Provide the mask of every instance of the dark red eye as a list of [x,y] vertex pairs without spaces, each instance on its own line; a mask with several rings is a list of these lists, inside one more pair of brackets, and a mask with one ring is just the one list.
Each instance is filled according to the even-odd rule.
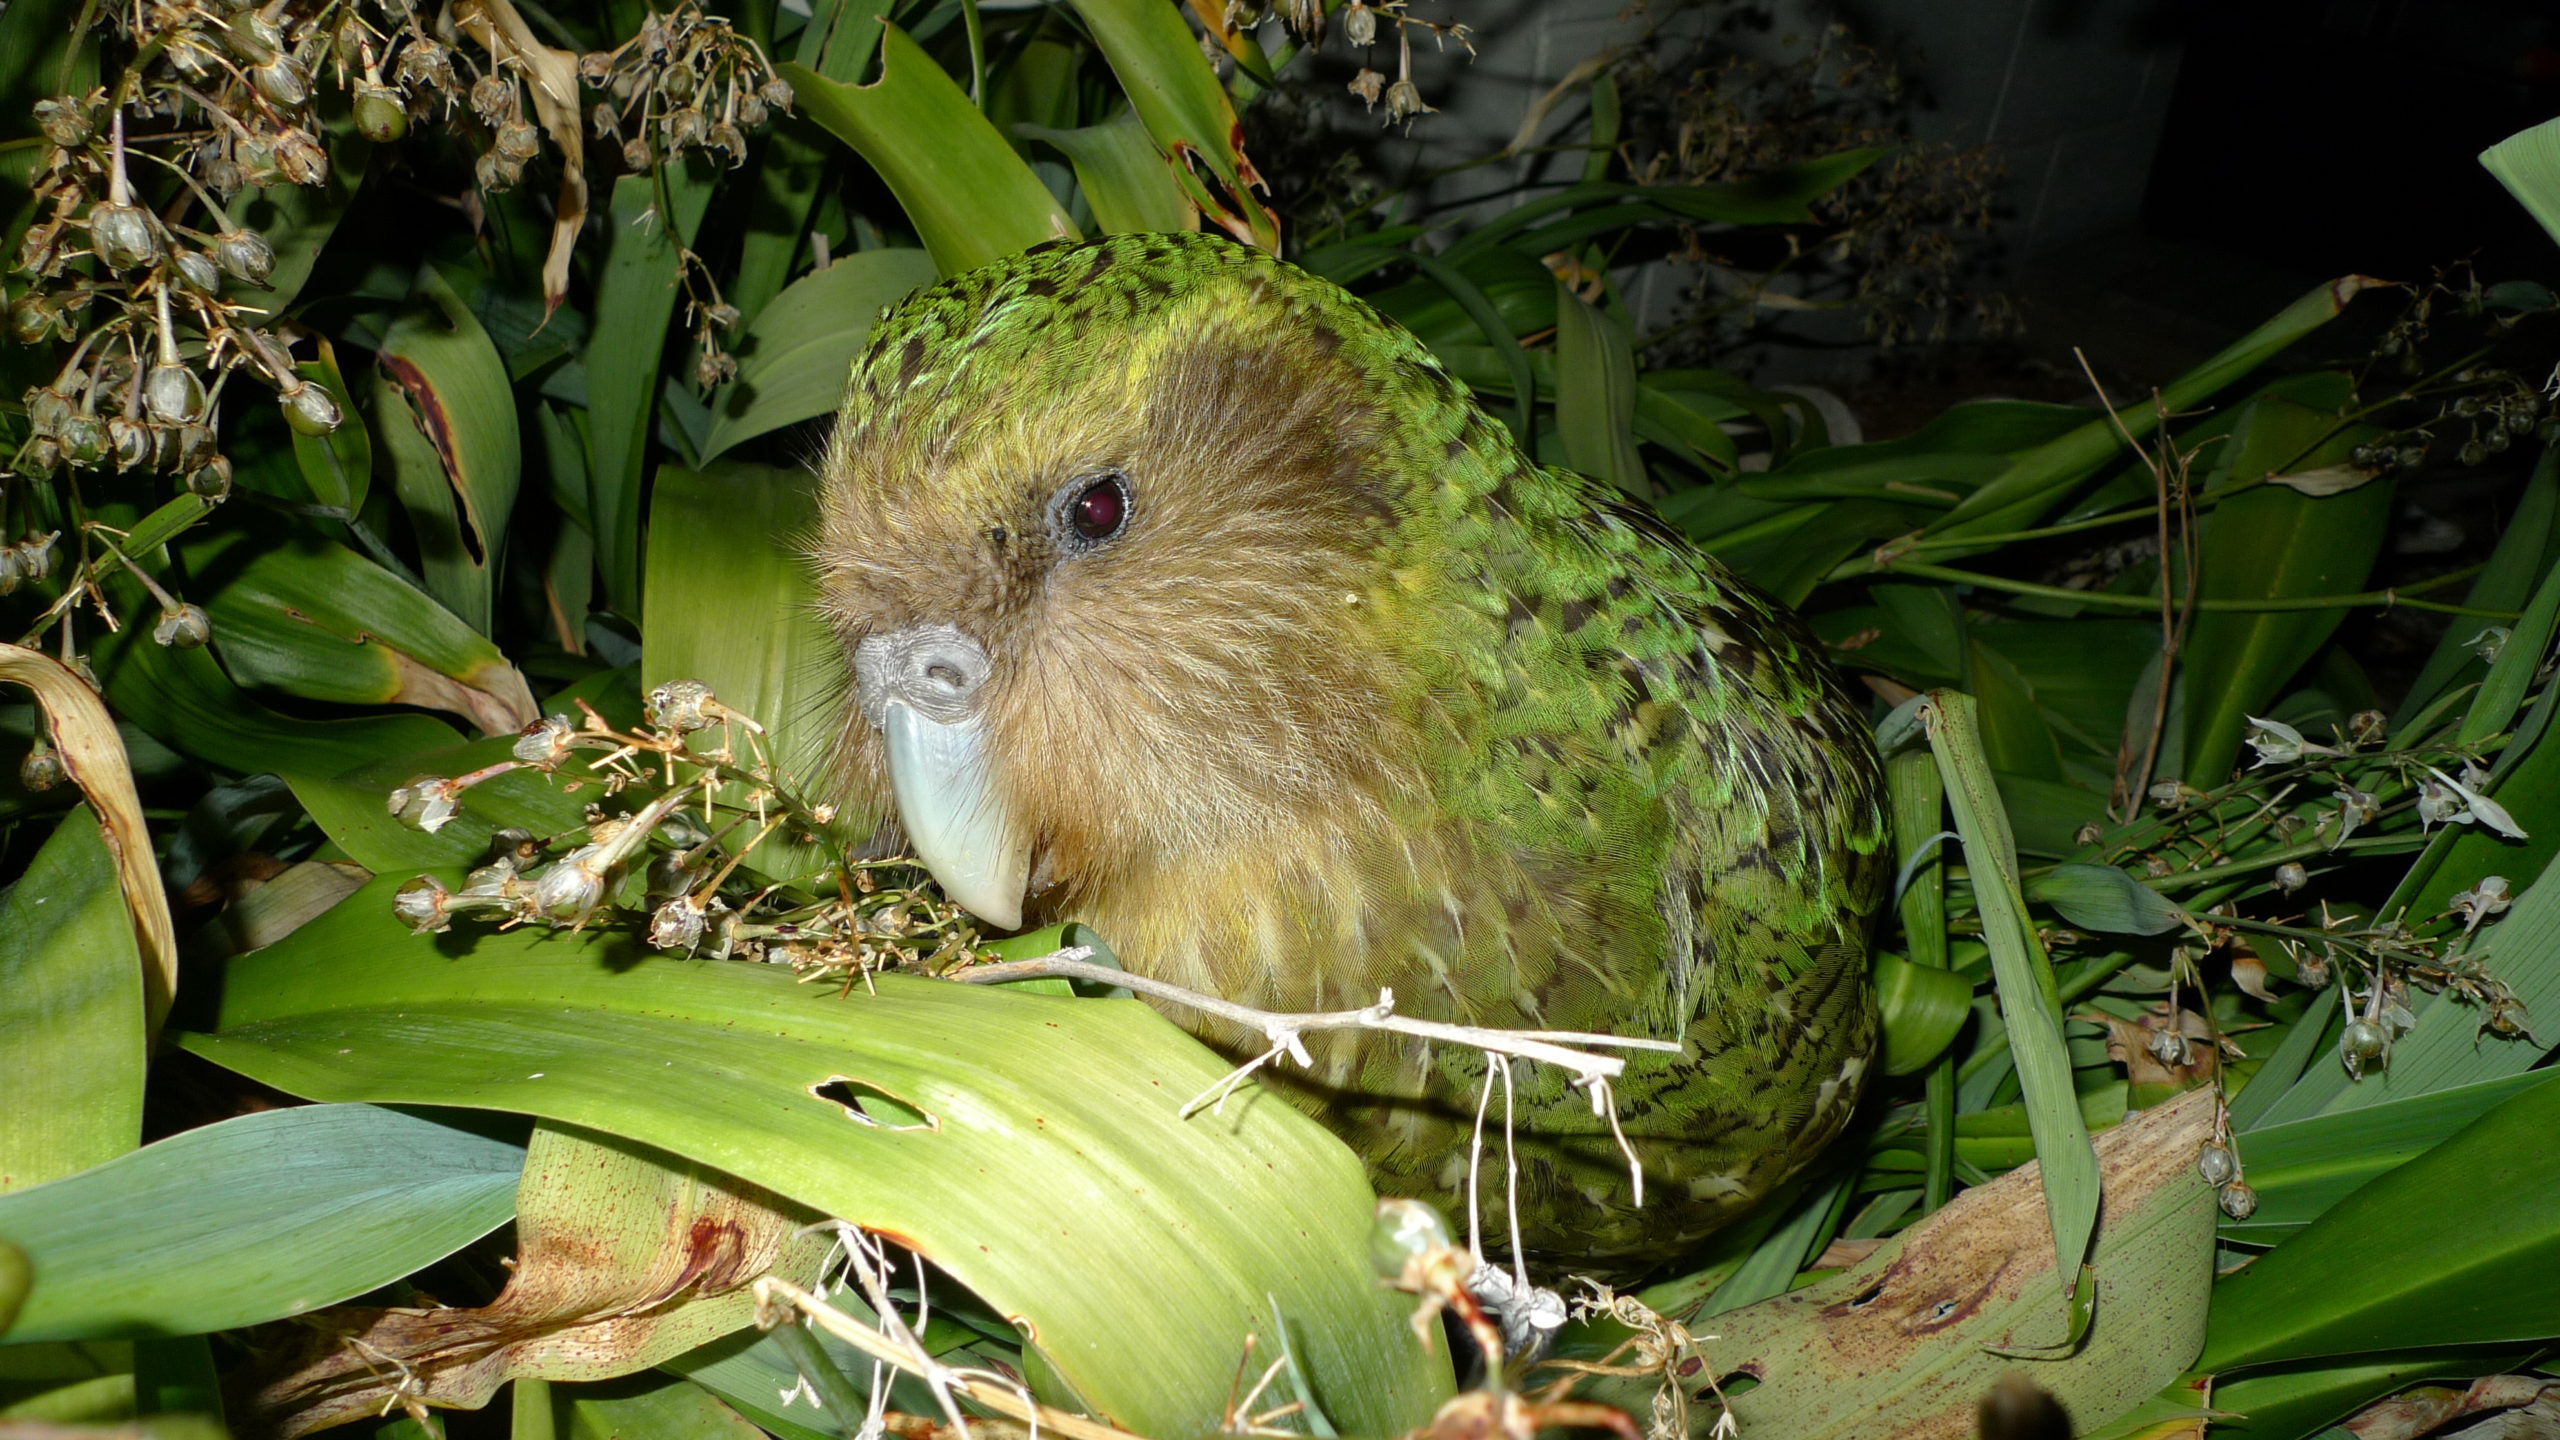
[[1125,522],[1128,505],[1128,496],[1122,482],[1115,477],[1098,480],[1081,491],[1069,506],[1068,518],[1077,535],[1088,541],[1101,541],[1117,533]]

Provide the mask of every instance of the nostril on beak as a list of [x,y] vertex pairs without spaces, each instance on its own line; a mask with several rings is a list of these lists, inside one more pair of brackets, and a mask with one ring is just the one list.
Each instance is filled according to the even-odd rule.
[[938,723],[955,724],[968,718],[991,668],[983,646],[954,626],[928,622],[864,637],[856,646],[853,657],[857,696],[862,712],[878,726],[890,704],[905,704]]

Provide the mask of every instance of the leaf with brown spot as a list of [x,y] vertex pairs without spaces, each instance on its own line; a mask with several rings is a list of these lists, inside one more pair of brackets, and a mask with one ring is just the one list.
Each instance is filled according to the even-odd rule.
[[422,573],[430,593],[477,631],[489,629],[496,560],[519,485],[521,454],[515,398],[505,362],[468,306],[431,264],[420,269],[412,304],[386,329],[367,397],[377,463],[387,468],[418,538]]
[[[2050,1247],[2036,1241],[2045,1226],[2039,1167],[2033,1163],[1966,1192],[1850,1269],[1788,1294],[1715,1317],[1708,1355],[1723,1374],[1750,1373],[1761,1383],[1733,1399],[1733,1414],[1751,1440],[1968,1440],[1975,1432],[1977,1403],[2020,1360],[1998,1353],[2043,1338],[2064,1298]],[[2094,1251],[2097,1307],[2083,1344],[2066,1358],[2027,1363],[2024,1373],[2056,1397],[2085,1434],[2129,1413],[2180,1375],[2201,1349],[2212,1273],[2213,1192],[2196,1173],[2193,1157],[2212,1129],[2213,1097],[2201,1091],[2129,1118],[2095,1140],[2107,1203]],[[1613,1389],[1594,1396],[1626,1402],[1634,1396]]]
[[433,1407],[479,1409],[511,1378],[598,1381],[646,1369],[752,1322],[751,1282],[768,1273],[800,1281],[813,1276],[831,1241],[823,1235],[794,1235],[815,1216],[750,1185],[629,1141],[546,1122],[536,1128],[517,1195],[519,1254],[510,1283],[492,1304],[477,1309],[348,1307],[312,1317],[315,1328],[288,1359],[290,1370],[262,1388],[254,1402],[262,1423],[288,1438],[380,1413],[393,1398],[395,1376],[411,1376],[409,1393]]

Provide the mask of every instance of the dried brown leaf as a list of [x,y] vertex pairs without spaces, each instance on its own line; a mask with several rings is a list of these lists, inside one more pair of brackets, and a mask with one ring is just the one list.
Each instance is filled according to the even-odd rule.
[[156,1034],[174,995],[178,967],[174,926],[125,748],[102,698],[75,671],[37,650],[0,641],[0,679],[32,690],[65,772],[97,812],[103,840],[116,860],[119,886],[136,931],[145,966],[146,1030]]

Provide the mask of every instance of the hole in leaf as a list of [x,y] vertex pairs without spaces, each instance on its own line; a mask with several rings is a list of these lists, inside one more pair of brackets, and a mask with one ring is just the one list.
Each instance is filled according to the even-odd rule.
[[1865,1307],[1881,1296],[1884,1286],[1878,1283],[1866,1289],[1847,1302],[1848,1308],[1857,1309]]
[[917,1109],[909,1103],[870,1083],[838,1075],[809,1089],[816,1098],[834,1103],[842,1108],[848,1118],[860,1124],[889,1130],[935,1130],[939,1128],[939,1119]]

